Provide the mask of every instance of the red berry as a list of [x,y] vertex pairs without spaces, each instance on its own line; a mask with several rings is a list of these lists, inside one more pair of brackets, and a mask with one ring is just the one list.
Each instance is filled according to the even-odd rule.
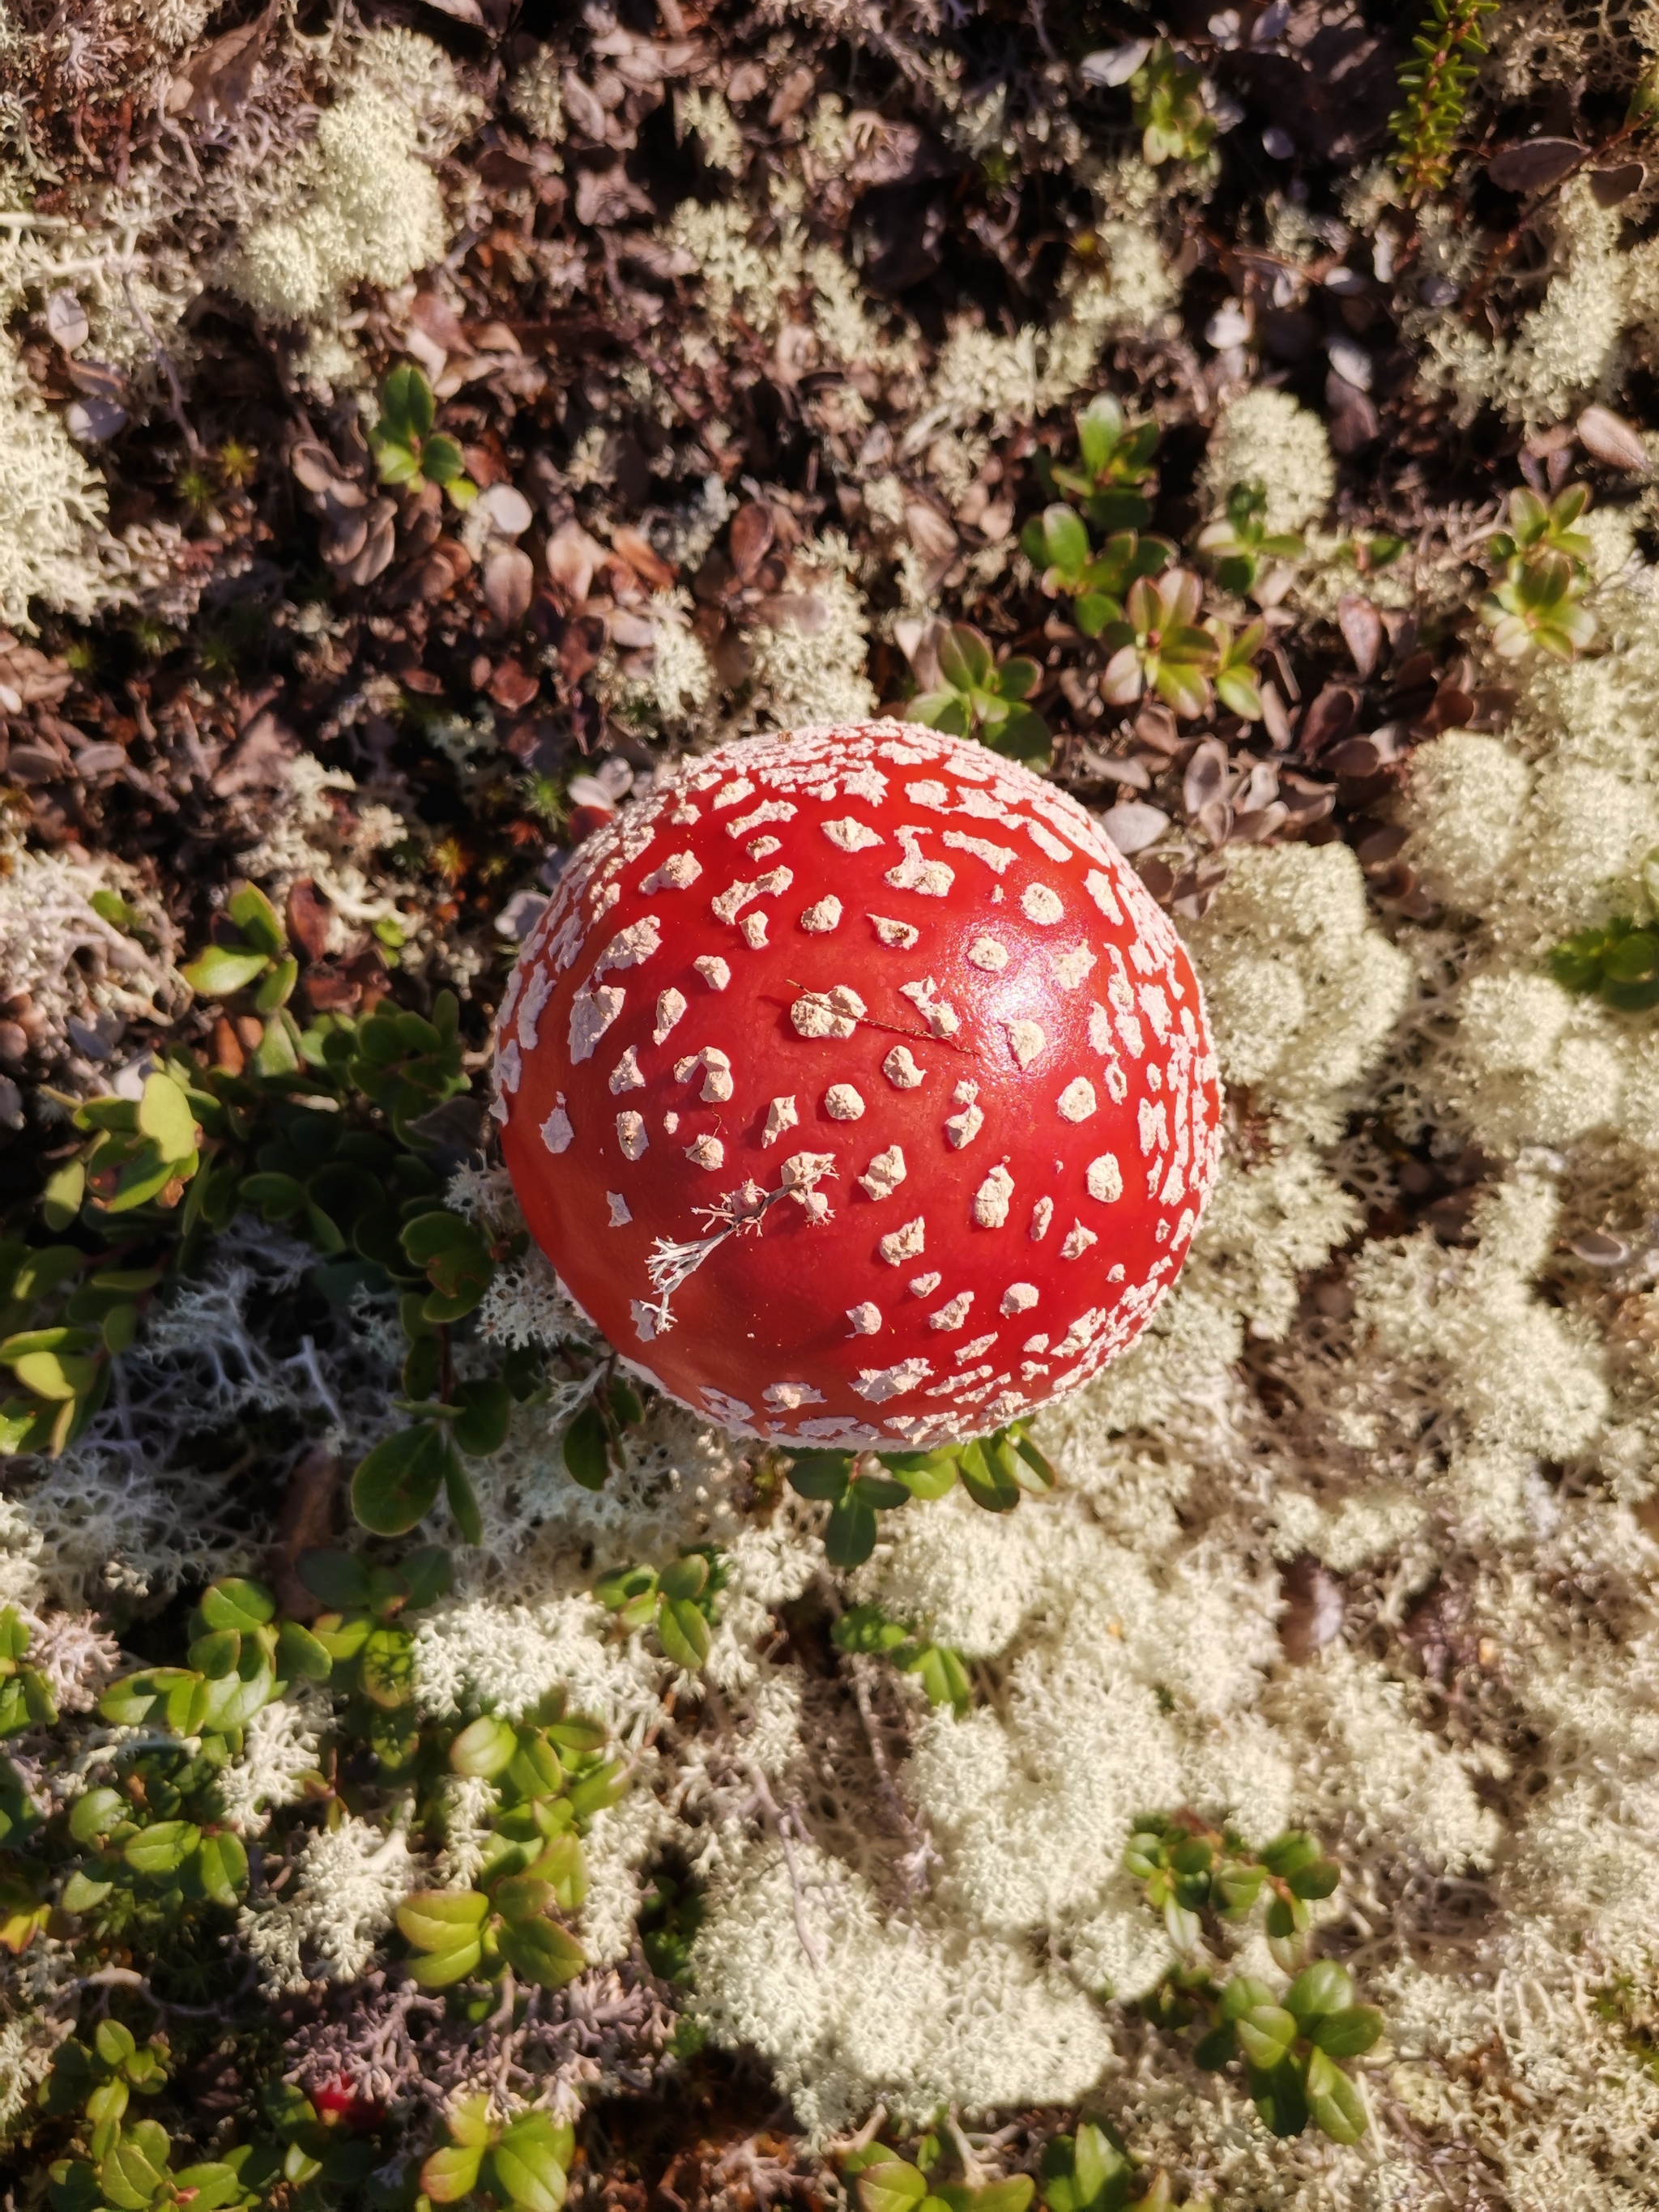
[[1170,925],[1083,808],[1024,769],[924,726],[880,722],[744,743],[684,763],[580,849],[525,948],[499,1018],[497,1105],[505,1155],[527,1223],[574,1298],[632,1365],[687,1406],[748,1434],[829,1445],[927,1443],[986,1431],[1077,1389],[1138,1334],[1181,1265],[1215,1173],[1220,1095],[1196,979]]
[[358,2130],[369,2130],[380,2125],[385,2118],[385,2107],[377,2101],[361,2096],[346,2076],[339,2075],[306,2093],[319,2118]]

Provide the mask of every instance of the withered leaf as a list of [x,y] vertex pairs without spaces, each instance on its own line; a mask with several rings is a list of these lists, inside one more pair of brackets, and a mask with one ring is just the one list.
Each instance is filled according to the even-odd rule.
[[675,572],[638,531],[624,526],[614,530],[611,538],[612,549],[639,578],[656,592],[671,590],[675,581]]
[[1302,750],[1308,758],[1316,758],[1324,748],[1347,732],[1359,705],[1358,694],[1345,685],[1333,684],[1325,685],[1307,708],[1300,732]]
[[281,788],[288,777],[289,764],[300,750],[298,739],[268,708],[255,714],[210,780],[214,794],[222,798],[249,790]]
[[1650,465],[1649,455],[1640,434],[1632,425],[1605,407],[1593,404],[1580,416],[1577,426],[1577,437],[1587,453],[1607,466],[1646,474]]
[[289,933],[312,962],[322,958],[327,949],[333,908],[309,876],[297,878],[290,889],[287,903]]
[[504,629],[515,627],[528,611],[534,592],[534,568],[529,556],[517,546],[502,545],[489,552],[483,569],[483,591],[494,620]]
[[750,501],[741,507],[732,519],[730,532],[731,560],[739,579],[745,585],[752,581],[763,559],[771,547],[775,533],[775,519],[770,505],[764,501]]
[[603,167],[586,167],[580,172],[575,202],[577,222],[588,228],[606,228],[630,216],[652,213],[652,204],[647,195],[629,177],[620,155]]
[[239,26],[204,46],[170,82],[164,104],[170,113],[209,124],[217,118],[235,118],[248,101],[264,44],[278,11],[278,0],[270,0],[270,4],[250,22]]
[[[530,705],[538,696],[538,678],[514,660],[504,659],[493,670],[488,688],[489,696],[495,704],[507,713],[520,713]],[[486,568],[485,587],[488,592],[489,571]]]
[[1505,149],[1492,157],[1487,164],[1488,176],[1501,189],[1523,194],[1548,190],[1573,171],[1585,157],[1588,149],[1575,141],[1556,137],[1538,137]]
[[1373,673],[1380,656],[1384,634],[1381,618],[1372,602],[1359,594],[1347,594],[1340,599],[1338,612],[1339,625],[1358,675],[1364,679]]
[[1593,171],[1589,180],[1591,192],[1600,207],[1608,209],[1619,205],[1633,195],[1646,180],[1646,165],[1637,160]]

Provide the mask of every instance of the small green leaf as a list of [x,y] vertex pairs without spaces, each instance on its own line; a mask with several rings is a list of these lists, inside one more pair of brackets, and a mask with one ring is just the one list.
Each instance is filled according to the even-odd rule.
[[455,2143],[479,2148],[487,2147],[495,2131],[491,2118],[490,2101],[488,2094],[479,2093],[463,2099],[451,2108],[447,2117],[451,2136]]
[[481,1930],[489,1911],[489,1899],[481,1893],[471,1890],[416,1893],[405,1899],[396,1912],[397,1924],[407,1941],[419,1951],[446,1952],[470,1942]]
[[960,1478],[963,1486],[975,1504],[993,1512],[1005,1512],[1016,1509],[1021,1498],[1021,1486],[1000,1458],[988,1451],[983,1439],[975,1439],[963,1446],[958,1455]]
[[418,1956],[407,1963],[410,1977],[421,1989],[446,1988],[473,1973],[482,1963],[483,1946],[479,1937],[465,1938],[450,1949]]
[[416,440],[424,439],[431,430],[435,415],[435,403],[432,388],[418,367],[404,362],[389,372],[381,392],[382,417],[393,435]]
[[1341,1964],[1332,1960],[1316,1960],[1302,1971],[1284,1994],[1284,2004],[1306,2032],[1310,2023],[1322,2016],[1342,2013],[1352,2006],[1354,1994],[1352,1978]]
[[1310,2112],[1316,2124],[1332,2140],[1345,2146],[1357,2142],[1366,2131],[1367,2118],[1363,2100],[1354,2082],[1323,2051],[1316,2048],[1309,2057],[1304,2088]]
[[420,2167],[420,2185],[425,2195],[436,2203],[448,2203],[460,2201],[473,2193],[479,2179],[483,2153],[482,2146],[458,2144],[433,2151]]
[[293,1620],[283,1622],[277,1644],[277,1664],[285,1677],[297,1676],[317,1681],[327,1680],[332,1670],[332,1659],[325,1645],[304,1625]]
[[843,1498],[851,1481],[854,1462],[851,1454],[810,1451],[793,1457],[787,1471],[788,1484],[800,1495],[810,1499],[836,1501]]
[[449,1762],[455,1772],[491,1779],[505,1771],[518,1750],[518,1732],[511,1723],[500,1716],[483,1716],[461,1730],[450,1746]]
[[325,1606],[338,1611],[365,1607],[371,1602],[372,1586],[368,1568],[352,1554],[336,1549],[307,1550],[300,1555],[296,1570],[301,1583]]
[[149,1875],[161,1875],[178,1871],[198,1848],[201,1832],[191,1823],[180,1820],[170,1820],[155,1823],[130,1838],[123,1848],[123,1858],[134,1871]]
[[86,1173],[84,1162],[76,1158],[58,1169],[46,1180],[42,1194],[42,1214],[48,1230],[56,1232],[67,1227],[78,1215],[84,1194]]
[[875,1511],[851,1490],[833,1506],[824,1533],[825,1553],[831,1565],[844,1571],[862,1564],[873,1552],[878,1531]]
[[446,1500],[461,1541],[476,1547],[483,1542],[482,1516],[476,1495],[464,1464],[452,1448],[446,1451],[444,1481]]
[[1355,2057],[1370,2048],[1381,2037],[1384,2029],[1383,2014],[1373,2006],[1352,2006],[1315,2020],[1308,2033],[1314,2046],[1335,2058]]
[[236,1835],[228,1831],[204,1838],[196,1855],[192,1873],[204,1896],[226,1906],[234,1905],[247,1881],[248,1865],[246,1850]]
[[76,1801],[70,1815],[69,1826],[72,1838],[80,1843],[88,1843],[112,1829],[131,1810],[129,1801],[113,1788],[101,1787],[87,1792]]
[[531,2112],[510,2124],[489,2155],[497,2183],[512,2203],[527,2212],[560,2212],[567,2193],[566,2170],[574,2149],[569,2130],[557,2127],[546,2113]]
[[473,1456],[487,1456],[499,1450],[506,1442],[511,1421],[513,1398],[507,1383],[495,1379],[481,1379],[461,1383],[453,1391],[451,1401],[460,1408],[453,1423],[453,1435],[461,1450]]
[[659,1639],[670,1662],[690,1672],[699,1668],[708,1659],[710,1639],[708,1625],[703,1614],[693,1602],[683,1598],[664,1597],[656,1623]]
[[1285,2008],[1272,2004],[1258,2004],[1237,2018],[1233,2024],[1238,2042],[1249,2061],[1266,2071],[1277,2065],[1297,2039],[1297,2022]]
[[916,2167],[901,2159],[894,2158],[865,2168],[857,2177],[857,2191],[863,2212],[912,2212],[929,2193],[926,2179]]
[[281,919],[268,896],[256,885],[244,882],[232,896],[226,907],[228,917],[248,944],[273,958],[282,957],[288,951],[288,938]]
[[353,1509],[358,1521],[374,1534],[387,1536],[401,1535],[416,1525],[433,1507],[443,1482],[446,1468],[445,1439],[434,1424],[427,1420],[393,1434],[372,1449],[354,1474],[351,1492]]
[[59,1403],[89,1395],[99,1371],[94,1360],[82,1355],[41,1351],[15,1355],[9,1362],[20,1384],[39,1397]]
[[609,1440],[605,1423],[596,1407],[591,1402],[580,1410],[565,1431],[562,1449],[565,1466],[573,1480],[585,1489],[594,1492],[603,1490],[610,1470]]
[[269,963],[266,954],[257,951],[238,951],[217,945],[211,945],[180,971],[185,981],[199,996],[218,1000],[235,994],[266,971]]
[[100,2058],[110,2068],[118,2068],[133,2056],[137,2049],[136,2040],[131,2033],[124,2024],[117,2021],[106,2019],[99,2022],[94,2035],[94,2046]]
[[241,1577],[227,1577],[210,1585],[203,1595],[200,1608],[204,1620],[211,1630],[234,1630],[246,1634],[270,1621],[276,1613],[276,1601],[274,1593],[263,1584]]
[[503,1929],[497,1940],[502,1955],[519,1974],[548,1990],[559,1989],[575,1978],[586,1966],[586,1956],[573,1937],[551,1922],[542,1921]]
[[703,1593],[708,1581],[708,1562],[701,1553],[690,1553],[675,1561],[659,1571],[659,1585],[665,1595],[672,1599],[695,1600]]

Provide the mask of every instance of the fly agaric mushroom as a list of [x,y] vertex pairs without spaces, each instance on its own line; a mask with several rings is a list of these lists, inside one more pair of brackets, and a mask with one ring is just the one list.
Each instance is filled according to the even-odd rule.
[[507,1163],[529,1227],[575,1302],[634,1368],[682,1403],[741,1432],[802,1446],[921,1448],[993,1428],[1079,1389],[1141,1330],[1182,1261],[1216,1171],[1220,1092],[1196,979],[1171,926],[1086,812],[1061,792],[978,745],[915,725],[883,721],[744,742],[684,763],[580,848],[523,951],[499,1016],[496,1106]]

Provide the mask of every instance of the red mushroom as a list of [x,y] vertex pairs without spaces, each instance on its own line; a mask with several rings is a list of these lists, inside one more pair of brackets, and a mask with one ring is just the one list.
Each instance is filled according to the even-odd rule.
[[1220,1092],[1196,979],[1171,926],[1086,812],[1059,790],[981,747],[917,726],[884,721],[744,742],[683,764],[579,849],[523,952],[499,1016],[496,1108],[507,1162],[529,1226],[575,1302],[633,1367],[681,1402],[741,1432],[805,1446],[915,1448],[988,1430],[1077,1389],[1139,1332],[1181,1266],[1216,1171]]

